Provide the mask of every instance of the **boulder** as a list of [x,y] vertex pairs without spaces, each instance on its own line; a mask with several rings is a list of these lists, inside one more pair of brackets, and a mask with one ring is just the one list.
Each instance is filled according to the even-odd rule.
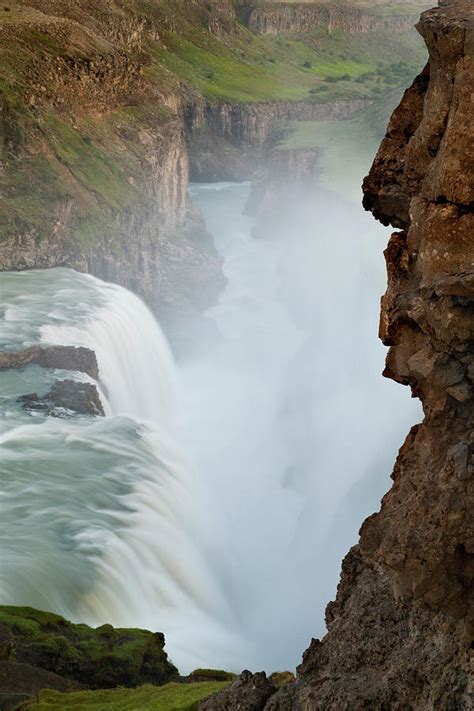
[[45,395],[41,397],[34,393],[22,396],[18,399],[23,405],[23,409],[44,412],[52,416],[61,417],[66,415],[68,410],[83,415],[104,416],[104,409],[97,388],[94,384],[78,382],[70,380],[55,381],[56,382],[51,390]]
[[224,711],[227,709],[239,709],[239,711],[263,711],[267,702],[272,695],[276,693],[277,688],[273,682],[268,678],[264,672],[253,674],[246,669],[235,682],[223,690],[198,703],[198,711]]

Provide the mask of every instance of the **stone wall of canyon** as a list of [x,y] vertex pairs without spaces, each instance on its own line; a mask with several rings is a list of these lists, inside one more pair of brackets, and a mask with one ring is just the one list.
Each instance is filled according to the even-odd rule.
[[381,16],[369,13],[365,10],[351,5],[332,5],[328,3],[265,3],[252,7],[248,7],[246,13],[246,20],[250,31],[261,34],[286,35],[296,35],[310,33],[321,28],[330,33],[336,30],[351,33],[370,33],[383,31],[398,32],[411,29],[419,17],[419,11],[414,7],[413,14]]

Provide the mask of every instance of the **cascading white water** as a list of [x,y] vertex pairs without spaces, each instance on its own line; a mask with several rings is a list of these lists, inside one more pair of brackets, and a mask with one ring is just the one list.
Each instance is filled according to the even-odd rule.
[[[239,640],[233,633],[232,612],[214,579],[202,548],[196,511],[200,491],[190,480],[176,442],[178,424],[174,367],[168,346],[153,316],[137,297],[123,289],[68,270],[1,275],[5,318],[0,338],[8,347],[24,346],[39,340],[46,344],[79,345],[91,348],[97,353],[101,382],[107,395],[106,420],[79,418],[59,420],[25,414],[16,403],[16,396],[33,389],[46,390],[54,375],[36,368],[2,374],[6,391],[8,378],[10,394],[4,404],[4,427],[1,440],[3,485],[2,498],[3,541],[7,549],[0,566],[0,594],[2,602],[36,605],[88,623],[146,627],[166,632],[170,655],[186,670],[198,665],[207,654],[211,660],[239,649]],[[21,319],[21,329],[11,327]]]
[[192,187],[224,259],[228,286],[208,318],[213,319],[222,337],[201,344],[176,372],[166,341],[152,315],[139,299],[123,289],[65,269],[0,275],[4,316],[0,329],[0,342],[10,349],[38,342],[88,346],[97,352],[107,417],[58,419],[24,413],[15,399],[26,392],[45,392],[56,377],[71,377],[70,373],[51,373],[35,367],[0,374],[3,395],[0,424],[1,466],[0,601],[46,608],[87,623],[140,626],[165,632],[170,656],[183,672],[199,666],[227,668],[292,668],[312,635],[323,634],[323,608],[334,592],[342,555],[356,539],[357,527],[364,515],[375,509],[384,490],[399,441],[418,412],[407,407],[405,393],[380,379],[384,351],[376,343],[377,297],[384,285],[384,266],[371,260],[375,249],[367,237],[367,223],[345,214],[328,198],[310,209],[303,204],[287,240],[254,240],[251,235],[253,221],[242,214],[250,186],[219,184]]

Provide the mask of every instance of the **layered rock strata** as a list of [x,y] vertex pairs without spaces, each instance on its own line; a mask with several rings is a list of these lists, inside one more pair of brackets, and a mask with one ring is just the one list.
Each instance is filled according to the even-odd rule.
[[248,9],[246,15],[247,23],[250,30],[259,34],[288,35],[297,35],[307,33],[321,28],[330,33],[338,30],[349,33],[370,33],[384,31],[399,32],[411,29],[418,18],[419,14],[416,7],[408,8],[407,14],[383,16],[368,12],[351,4],[344,5],[324,3],[292,2],[282,2],[274,3],[264,2]]
[[[364,187],[366,207],[382,222],[398,228],[387,247],[388,289],[382,301],[380,335],[389,350],[385,375],[411,387],[414,396],[421,398],[426,416],[421,424],[413,427],[400,451],[392,477],[394,484],[383,500],[380,511],[362,525],[360,542],[345,558],[336,600],[326,608],[328,633],[322,641],[313,640],[298,670],[298,681],[271,696],[265,704],[246,707],[254,711],[296,711],[377,709],[466,710],[474,708],[474,517],[472,503],[474,492],[474,244],[474,156],[472,147],[474,79],[474,7],[464,0],[444,0],[439,8],[424,13],[418,27],[429,49],[429,66],[406,93],[394,115]],[[238,703],[225,708],[239,709]]]
[[249,104],[235,104],[228,102],[213,104],[197,102],[189,106],[186,112],[185,119],[191,179],[199,181],[230,180],[247,180],[253,177],[256,171],[262,164],[268,141],[281,127],[291,121],[321,121],[334,122],[347,118],[365,106],[370,105],[370,101],[356,99],[319,103],[309,101],[291,102],[264,102]]

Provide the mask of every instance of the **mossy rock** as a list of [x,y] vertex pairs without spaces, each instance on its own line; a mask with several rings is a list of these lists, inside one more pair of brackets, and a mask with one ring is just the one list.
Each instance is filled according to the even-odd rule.
[[0,606],[0,621],[13,637],[16,649],[16,660],[56,673],[92,688],[134,687],[146,683],[161,685],[178,677],[177,669],[170,663],[164,650],[165,640],[163,634],[137,629],[115,629],[110,624],[94,629],[82,624],[74,624],[57,615],[24,607],[12,607]]
[[283,687],[290,683],[295,682],[296,678],[294,673],[289,671],[275,672],[271,674],[270,678],[273,683],[279,688]]
[[234,680],[238,677],[234,673],[222,670],[208,669],[204,669],[200,668],[195,670],[189,675],[189,679],[194,682],[216,681],[219,682],[229,682]]

